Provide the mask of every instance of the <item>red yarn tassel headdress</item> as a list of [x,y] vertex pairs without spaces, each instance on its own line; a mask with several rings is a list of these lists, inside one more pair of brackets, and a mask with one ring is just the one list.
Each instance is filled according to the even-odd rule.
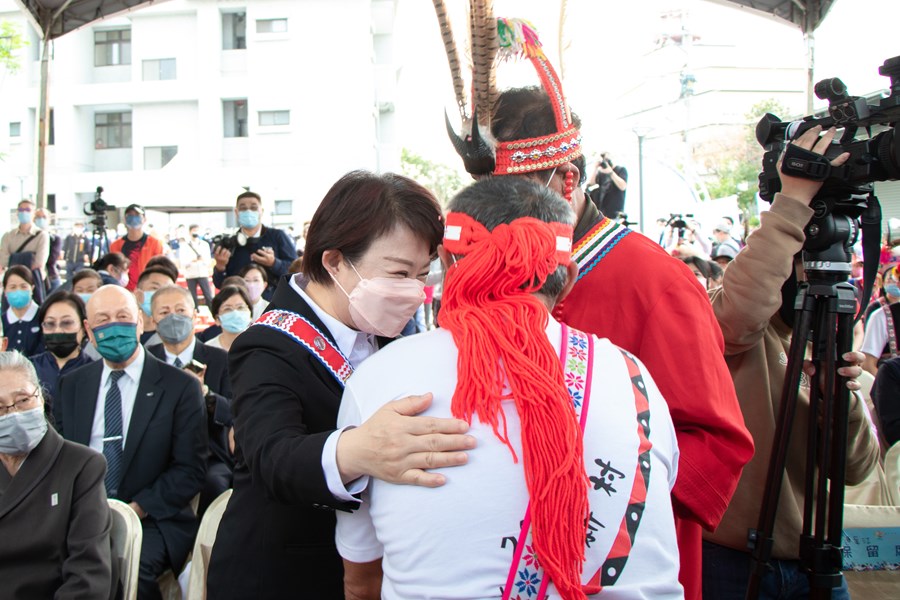
[[[473,416],[492,426],[494,432],[509,448],[518,461],[508,437],[501,401],[514,401],[521,422],[523,465],[531,503],[534,543],[538,560],[563,598],[585,598],[581,586],[588,507],[581,432],[565,383],[559,359],[545,333],[549,312],[535,295],[556,267],[570,263],[572,227],[561,223],[547,223],[526,216],[490,230],[467,215],[450,212],[446,219],[444,248],[453,255],[466,257],[447,270],[442,306],[438,319],[441,327],[450,332],[458,349],[458,382],[452,401],[453,416],[472,422]],[[502,393],[506,384],[510,394]]]

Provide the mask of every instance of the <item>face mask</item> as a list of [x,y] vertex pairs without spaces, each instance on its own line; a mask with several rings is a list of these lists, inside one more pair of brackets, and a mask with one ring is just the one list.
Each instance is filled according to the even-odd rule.
[[238,211],[238,223],[240,227],[247,228],[255,228],[259,223],[259,213],[256,211],[248,210]]
[[189,316],[173,313],[163,318],[157,325],[157,332],[163,341],[170,344],[177,344],[183,342],[189,338],[193,331],[193,319]]
[[39,406],[35,408],[24,411],[10,413],[0,418],[0,453],[15,455],[29,454],[43,439],[48,427],[43,407]]
[[76,294],[84,301],[85,305],[91,297],[93,295],[90,293],[80,293]]
[[126,287],[130,281],[128,272],[124,270],[118,280],[121,286]]
[[341,290],[348,296],[350,316],[357,329],[364,332],[390,338],[396,337],[413,316],[418,308],[425,300],[424,283],[414,279],[406,278],[400,279],[380,277],[368,279],[362,278],[351,262],[350,264],[360,281],[350,294],[346,292],[334,276],[332,278]]
[[48,224],[48,220],[45,218],[36,218],[34,221],[35,225],[39,228],[44,229],[46,228]]
[[142,217],[139,215],[126,215],[125,220],[127,228],[133,229],[137,229],[141,228],[142,224]]
[[54,333],[50,334],[44,334],[43,338],[45,347],[55,356],[59,358],[63,358],[67,357],[73,353],[79,345],[77,338],[77,333]]
[[92,329],[96,348],[101,356],[113,363],[122,363],[132,356],[137,348],[138,342],[136,330],[136,323],[118,322],[112,322]]
[[15,290],[6,293],[7,300],[12,307],[16,309],[20,309],[24,308],[30,304],[32,296],[32,292],[25,290]]
[[193,233],[192,232],[191,237],[195,239],[199,238],[199,234],[197,233]]
[[236,310],[218,316],[223,330],[230,333],[239,333],[245,330],[250,325],[251,313],[249,310]]
[[900,285],[894,283],[888,284],[884,286],[884,291],[889,295],[895,297],[900,297]]
[[265,284],[262,282],[247,282],[246,284],[251,301],[255,304],[261,296],[265,288]]
[[17,215],[19,224],[27,224],[32,222],[32,215],[30,211],[18,211]]
[[[147,291],[143,291],[143,300],[140,306],[145,315],[152,316],[151,307],[151,301],[154,294],[156,290],[149,290]],[[127,285],[127,278],[126,281],[123,285]]]

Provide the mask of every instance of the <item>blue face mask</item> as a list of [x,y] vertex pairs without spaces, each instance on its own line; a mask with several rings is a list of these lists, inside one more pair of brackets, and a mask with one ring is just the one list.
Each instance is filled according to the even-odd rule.
[[32,215],[30,211],[18,211],[17,215],[19,224],[27,224],[32,222]]
[[26,307],[30,304],[32,296],[32,292],[27,290],[15,290],[6,293],[7,300],[12,307],[16,309],[21,309]]
[[93,295],[90,293],[80,293],[76,294],[84,301],[85,305],[91,297]]
[[138,342],[136,330],[136,323],[118,322],[113,322],[92,329],[95,344],[99,354],[105,359],[113,363],[122,363],[132,356],[137,348]]
[[219,315],[223,330],[230,333],[239,333],[245,330],[250,324],[251,314],[249,310],[235,310],[233,311]]
[[151,308],[151,301],[154,294],[156,290],[150,290],[146,291],[142,291],[143,296],[143,300],[140,306],[145,315],[150,316],[152,315]]
[[39,228],[44,229],[46,228],[48,224],[48,220],[46,218],[40,217],[42,218],[37,218],[34,220],[34,224]]
[[894,297],[900,297],[900,285],[896,284],[888,284],[884,286],[884,291],[888,294]]
[[125,219],[126,227],[133,229],[137,229],[141,228],[142,224],[142,217],[139,215],[126,215]]
[[259,223],[259,212],[251,210],[243,210],[238,212],[238,223],[240,227],[247,228],[255,228]]

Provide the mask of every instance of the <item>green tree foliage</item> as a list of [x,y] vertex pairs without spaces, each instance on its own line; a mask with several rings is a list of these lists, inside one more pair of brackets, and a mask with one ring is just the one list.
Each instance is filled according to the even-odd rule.
[[430,190],[444,206],[464,185],[459,173],[447,165],[429,160],[405,148],[401,152],[401,170],[402,174],[415,180]]
[[19,57],[16,55],[18,50],[28,45],[17,25],[8,21],[4,21],[0,23],[0,63],[7,72],[14,73],[20,68]]

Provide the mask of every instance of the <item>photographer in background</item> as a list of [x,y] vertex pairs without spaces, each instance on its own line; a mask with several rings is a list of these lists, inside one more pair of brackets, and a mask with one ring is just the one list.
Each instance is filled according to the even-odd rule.
[[614,164],[608,152],[602,152],[600,160],[594,163],[594,169],[589,180],[592,185],[588,188],[591,199],[603,215],[615,219],[619,213],[624,211],[628,174],[625,167]]
[[266,300],[270,299],[280,277],[287,273],[288,267],[297,256],[293,240],[284,231],[262,225],[263,211],[261,197],[254,192],[246,191],[237,197],[235,213],[240,230],[235,236],[225,236],[214,249],[213,256],[216,262],[213,274],[213,282],[217,288],[221,287],[225,278],[229,276],[237,275],[250,263],[258,264],[265,268],[268,275],[268,285],[262,295]]

